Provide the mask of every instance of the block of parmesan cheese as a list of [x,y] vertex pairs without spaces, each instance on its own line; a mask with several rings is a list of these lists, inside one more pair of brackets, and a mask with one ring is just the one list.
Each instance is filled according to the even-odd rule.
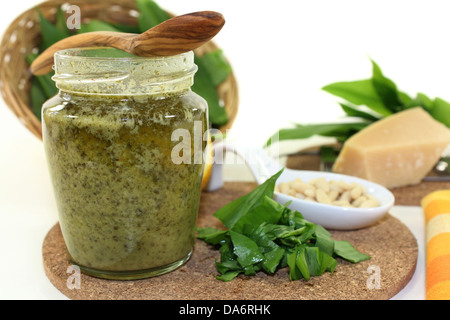
[[420,107],[416,107],[389,116],[370,125],[349,138],[345,143],[333,167],[334,172],[357,176],[377,183],[389,188],[418,184],[432,169],[436,165],[444,150],[450,144],[450,130],[444,125],[434,119]]

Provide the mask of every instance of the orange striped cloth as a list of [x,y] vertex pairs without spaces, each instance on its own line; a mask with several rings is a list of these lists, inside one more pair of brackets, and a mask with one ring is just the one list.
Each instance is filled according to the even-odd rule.
[[450,190],[439,190],[429,194],[422,199],[421,204],[425,215],[426,233],[426,300],[450,300]]

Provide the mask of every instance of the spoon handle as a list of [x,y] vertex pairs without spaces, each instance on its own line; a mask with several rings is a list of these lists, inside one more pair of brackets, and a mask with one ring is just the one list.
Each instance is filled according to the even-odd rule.
[[70,48],[79,48],[94,47],[107,46],[112,47],[126,51],[130,51],[131,39],[137,35],[125,33],[99,31],[97,32],[90,32],[76,35],[65,38],[55,43],[39,55],[33,62],[30,67],[30,71],[35,75],[43,75],[52,71],[52,66],[54,63],[54,54],[58,51]]

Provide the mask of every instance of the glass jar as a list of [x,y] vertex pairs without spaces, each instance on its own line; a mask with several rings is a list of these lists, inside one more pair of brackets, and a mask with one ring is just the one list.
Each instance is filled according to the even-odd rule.
[[[55,54],[55,74],[53,78],[60,93],[45,103],[42,111],[43,139],[58,210],[60,225],[71,263],[78,265],[82,271],[93,276],[111,279],[138,279],[162,274],[173,270],[188,260],[193,249],[203,170],[203,161],[193,161],[195,155],[204,151],[206,144],[201,137],[200,150],[195,150],[194,126],[204,132],[208,129],[207,102],[190,89],[196,69],[192,52],[174,56],[145,58],[119,53],[118,57],[107,57],[118,54],[116,49],[90,49],[66,49]],[[177,129],[186,132],[182,161],[177,158],[180,148],[179,136],[173,134]]]

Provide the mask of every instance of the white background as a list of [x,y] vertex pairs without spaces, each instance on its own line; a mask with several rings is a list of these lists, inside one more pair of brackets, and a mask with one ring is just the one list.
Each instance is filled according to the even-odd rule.
[[[244,1],[228,0],[159,0],[159,5],[176,14],[205,10],[220,11],[225,17],[227,22],[215,41],[231,63],[238,81],[240,98],[239,113],[231,134],[244,142],[260,145],[279,128],[288,126],[293,122],[305,123],[333,121],[343,115],[334,98],[320,89],[331,82],[367,78],[372,74],[369,57],[378,62],[385,74],[397,83],[400,89],[412,95],[420,91],[432,97],[438,96],[450,101],[449,79],[450,69],[449,11],[450,5],[448,1],[379,0],[375,1],[325,0],[306,1],[302,0],[250,0]],[[25,129],[0,100],[0,269],[0,298],[62,298],[44,276],[40,261],[42,239],[56,220],[56,211],[41,142]],[[40,2],[39,0],[0,1],[0,35],[20,13]]]

